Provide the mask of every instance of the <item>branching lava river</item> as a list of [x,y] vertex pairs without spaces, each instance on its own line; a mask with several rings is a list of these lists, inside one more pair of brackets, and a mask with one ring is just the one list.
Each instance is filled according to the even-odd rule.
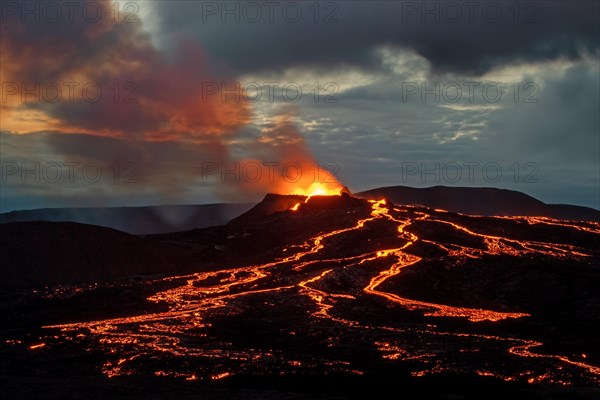
[[[263,224],[278,228],[323,217],[326,223],[314,228],[318,233],[291,242],[261,255],[271,261],[256,263],[244,253],[239,256],[240,263],[232,266],[225,256],[222,267],[205,271],[148,279],[132,285],[158,289],[146,299],[147,309],[134,312],[121,309],[120,317],[47,325],[39,339],[45,349],[75,344],[104,357],[99,367],[105,376],[139,375],[168,376],[189,380],[224,380],[237,376],[319,374],[364,375],[383,369],[398,370],[414,378],[446,373],[469,374],[517,382],[599,386],[600,382],[600,354],[581,340],[574,345],[544,331],[561,330],[560,323],[548,322],[551,305],[521,300],[516,274],[534,265],[537,270],[565,268],[572,264],[597,267],[600,224],[588,222],[568,222],[539,217],[477,217],[418,207],[396,206],[385,200],[359,200],[367,206],[320,211],[311,201],[295,204]],[[247,243],[260,240],[260,233],[241,230],[231,236]],[[339,221],[334,229],[322,228],[329,225],[329,214]],[[510,295],[489,292],[502,284]],[[223,251],[235,253],[235,245]],[[496,284],[488,276],[501,277]],[[530,283],[531,294],[538,290]]]

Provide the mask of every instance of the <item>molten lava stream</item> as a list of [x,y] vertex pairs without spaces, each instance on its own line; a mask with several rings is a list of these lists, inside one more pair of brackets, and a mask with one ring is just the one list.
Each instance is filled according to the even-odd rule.
[[[519,240],[496,236],[483,234],[475,232],[467,228],[452,222],[435,219],[430,219],[430,221],[449,225],[458,230],[483,239],[488,249],[488,254],[499,254],[522,255],[524,250],[528,252],[548,255],[552,256],[575,255],[585,257],[590,255],[577,251],[575,246],[564,244],[551,244],[537,241]],[[510,247],[514,245],[517,247]]]
[[[390,301],[397,303],[411,310],[426,308],[433,308],[437,311],[424,314],[430,316],[457,317],[465,317],[474,322],[487,320],[492,321],[496,321],[509,318],[518,318],[528,316],[528,314],[520,313],[513,313],[497,312],[489,310],[456,307],[421,301],[408,299],[397,295],[375,289],[388,279],[399,274],[403,268],[414,265],[422,258],[403,252],[420,238],[410,232],[405,231],[405,228],[411,224],[411,222],[402,222],[390,215],[388,208],[384,207],[385,201],[383,200],[378,202],[372,201],[373,215],[381,216],[399,224],[397,229],[400,235],[407,236],[408,241],[402,248],[379,251],[376,256],[362,261],[361,264],[379,257],[396,257],[399,261],[391,265],[390,269],[383,271],[373,278],[371,280],[368,286],[364,288],[365,292],[383,297]],[[430,218],[428,214],[422,213],[418,219],[425,219]]]

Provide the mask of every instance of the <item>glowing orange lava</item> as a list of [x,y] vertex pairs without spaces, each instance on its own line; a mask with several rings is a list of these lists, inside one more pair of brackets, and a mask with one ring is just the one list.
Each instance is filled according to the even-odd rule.
[[[299,187],[293,190],[292,195],[297,195],[306,196],[305,203],[307,203],[311,197],[316,196],[340,196],[344,188],[336,179],[334,182],[330,183],[314,182],[306,188]],[[302,203],[297,203],[289,210],[297,211]]]
[[343,187],[337,180],[333,180],[329,183],[321,182],[314,182],[310,184],[310,186],[303,188],[304,187],[299,187],[289,194],[296,195],[300,195],[307,196],[307,202],[310,197],[315,196],[331,196],[340,195],[343,189]]
[[[410,373],[414,376],[423,376],[452,368],[433,361],[441,356],[438,349],[419,344],[414,338],[442,337],[457,341],[466,340],[475,348],[485,342],[504,344],[506,355],[541,363],[542,367],[533,373],[528,365],[511,373],[486,366],[476,370],[479,375],[496,377],[507,381],[520,380],[531,383],[546,382],[566,383],[561,372],[571,367],[576,375],[587,374],[589,381],[600,383],[600,367],[582,361],[588,357],[580,352],[575,355],[546,354],[538,350],[543,344],[536,340],[439,330],[431,323],[420,329],[398,326],[392,321],[378,323],[362,317],[362,310],[373,311],[370,299],[377,298],[385,302],[386,307],[397,307],[431,318],[463,318],[473,323],[524,318],[529,314],[447,305],[404,297],[394,289],[393,278],[421,266],[425,256],[415,250],[422,242],[435,247],[450,260],[469,259],[504,254],[509,255],[538,254],[550,257],[588,257],[592,254],[584,248],[567,244],[525,240],[479,232],[476,226],[445,219],[446,213],[415,207],[397,207],[385,200],[370,200],[360,219],[350,220],[345,227],[322,231],[301,243],[289,245],[281,249],[282,256],[264,264],[230,267],[225,269],[164,278],[158,281],[182,282],[148,297],[148,301],[167,305],[168,310],[119,318],[52,326],[61,330],[63,335],[87,333],[119,358],[104,364],[102,372],[109,377],[136,373],[137,360],[168,356],[187,359],[202,358],[209,367],[206,371],[189,370],[157,371],[158,375],[197,379],[220,380],[244,370],[249,365],[273,365],[273,350],[249,348],[232,348],[229,343],[205,343],[197,333],[210,326],[210,314],[220,313],[233,318],[245,297],[258,296],[263,307],[277,307],[278,302],[292,300],[299,305],[308,302],[310,319],[330,324],[327,346],[345,345],[343,335],[336,336],[335,332],[374,332],[377,339],[373,341],[382,358],[391,362],[416,361],[424,363]],[[371,232],[375,235],[367,240],[374,240],[378,230],[373,227],[383,225],[389,227],[398,244],[387,248],[382,246],[365,247],[364,251],[342,253],[344,238]],[[421,237],[416,225],[425,223],[447,227],[476,240],[473,247]],[[306,196],[340,194],[342,185],[331,187],[318,183],[295,192]],[[333,359],[322,364],[352,374],[363,374],[344,361]],[[571,227],[587,234],[598,235],[600,226],[583,224]],[[531,223],[570,227],[569,223],[548,219],[526,219]],[[303,368],[312,364],[293,359],[284,361],[292,368]],[[398,341],[408,331],[412,340]],[[557,366],[552,373],[545,372],[548,365]],[[299,201],[291,210],[297,210],[303,205]]]

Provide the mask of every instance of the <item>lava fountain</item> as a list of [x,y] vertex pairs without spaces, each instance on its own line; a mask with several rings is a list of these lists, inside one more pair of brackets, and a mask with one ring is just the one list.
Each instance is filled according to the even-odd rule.
[[327,182],[315,182],[311,183],[308,187],[299,187],[293,190],[290,194],[295,195],[301,195],[306,196],[309,198],[313,196],[327,196],[340,195],[345,188],[340,184],[338,180],[331,176],[327,178]]

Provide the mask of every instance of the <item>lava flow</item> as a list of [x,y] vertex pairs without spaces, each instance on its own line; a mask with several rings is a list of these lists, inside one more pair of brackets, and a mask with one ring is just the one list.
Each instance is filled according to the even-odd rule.
[[[565,261],[582,265],[598,259],[598,250],[584,243],[598,243],[600,224],[558,221],[545,218],[488,218],[491,225],[482,223],[482,218],[417,207],[395,206],[386,200],[368,201],[341,194],[341,187],[330,189],[318,186],[300,194],[307,199],[283,211],[244,226],[231,225],[227,238],[231,252],[214,259],[224,263],[219,268],[146,281],[138,285],[158,289],[147,298],[148,310],[122,317],[46,326],[53,333],[43,340],[47,348],[75,342],[104,356],[103,373],[109,377],[132,374],[145,374],[211,380],[260,372],[281,375],[320,371],[352,375],[368,373],[377,359],[389,368],[409,368],[413,377],[448,372],[476,371],[479,376],[492,376],[506,381],[541,382],[566,384],[600,384],[600,369],[568,347],[563,349],[555,343],[546,348],[543,334],[524,333],[530,325],[540,324],[533,306],[513,304],[507,299],[498,300],[473,284],[454,277],[458,273],[472,274],[486,284],[488,277],[477,275],[482,267],[492,275],[512,262],[548,265]],[[556,226],[569,231],[573,237],[558,241],[523,229],[524,225],[541,232]],[[432,283],[424,291],[402,282],[406,279]],[[254,250],[234,257],[237,246]],[[270,258],[268,262],[248,262],[258,256]],[[280,245],[283,231],[289,236],[289,243]],[[451,286],[457,280],[455,292],[438,288]]]

